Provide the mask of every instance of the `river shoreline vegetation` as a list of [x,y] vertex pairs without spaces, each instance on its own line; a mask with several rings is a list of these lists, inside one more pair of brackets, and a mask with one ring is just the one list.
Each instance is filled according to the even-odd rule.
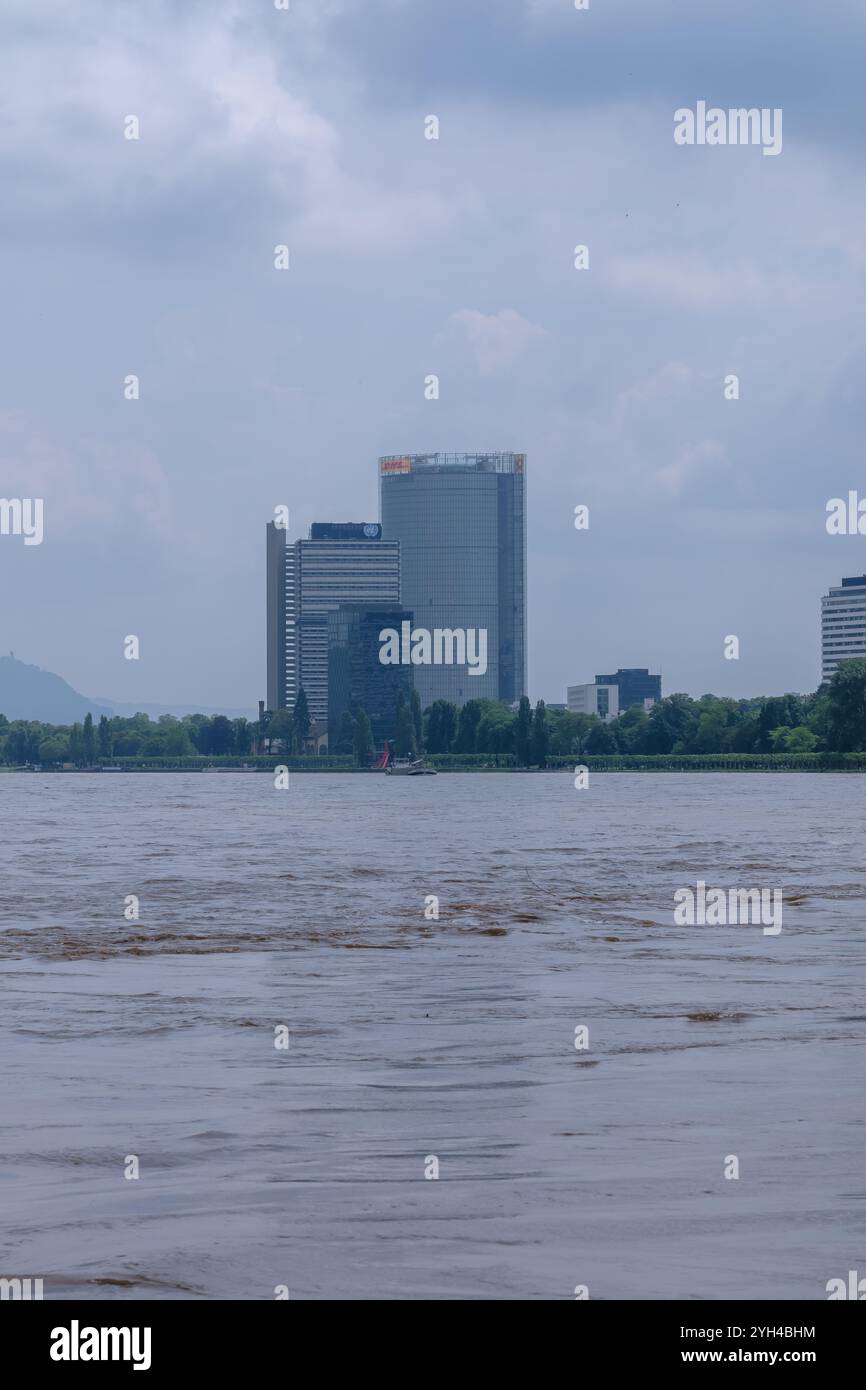
[[[866,771],[866,660],[842,661],[831,682],[811,695],[792,694],[736,700],[707,694],[696,700],[681,692],[664,697],[648,711],[636,706],[606,724],[595,716],[548,708],[540,700],[534,710],[525,696],[515,711],[507,703],[472,699],[460,708],[440,700],[422,712],[416,695],[397,706],[391,748],[397,757],[422,756],[442,771],[538,769],[560,770],[580,763],[600,771],[767,770]],[[305,694],[301,691],[294,711],[279,710],[259,721],[206,715],[101,717],[97,725],[89,713],[81,724],[57,725],[0,717],[0,762],[8,769],[77,770],[110,767],[161,770],[270,768],[281,762],[298,771],[370,770],[376,754],[369,718],[363,709],[342,717],[331,752],[317,752]]]

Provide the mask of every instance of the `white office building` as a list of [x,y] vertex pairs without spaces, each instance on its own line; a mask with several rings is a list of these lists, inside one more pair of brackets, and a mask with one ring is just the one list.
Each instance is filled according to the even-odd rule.
[[842,578],[841,587],[831,588],[828,595],[821,598],[822,683],[829,682],[841,660],[853,658],[866,658],[866,575]]
[[567,707],[569,712],[595,715],[606,722],[619,716],[619,690],[617,685],[602,685],[593,683],[567,687]]

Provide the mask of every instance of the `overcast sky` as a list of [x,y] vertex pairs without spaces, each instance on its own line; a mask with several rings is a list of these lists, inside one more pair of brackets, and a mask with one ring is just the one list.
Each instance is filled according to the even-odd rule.
[[[866,572],[866,538],[826,535],[826,500],[866,486],[863,445],[866,222],[862,0],[593,0],[585,13],[565,0],[293,0],[288,14],[267,0],[3,0],[0,41],[0,496],[45,498],[44,543],[0,535],[0,649],[59,673],[90,696],[252,707],[265,690],[264,527],[278,503],[291,507],[293,539],[314,519],[375,520],[379,453],[511,449],[528,454],[530,697],[562,702],[567,686],[623,664],[661,669],[664,689],[746,696],[817,686],[819,597],[843,575]],[[673,112],[697,104],[783,108],[783,150],[675,145]],[[123,659],[125,635],[140,637],[141,661]],[[740,636],[740,661],[723,659],[725,635]],[[274,270],[274,245],[290,246],[290,270]],[[573,247],[589,245],[590,270],[574,270]],[[424,376],[440,376],[440,400],[424,400]],[[590,506],[589,531],[573,529],[576,504]],[[124,377],[139,375],[141,399],[124,400]],[[724,400],[726,374],[740,376],[740,400]],[[439,141],[424,139],[425,116],[440,119]],[[123,138],[127,115],[139,117],[140,139]]]

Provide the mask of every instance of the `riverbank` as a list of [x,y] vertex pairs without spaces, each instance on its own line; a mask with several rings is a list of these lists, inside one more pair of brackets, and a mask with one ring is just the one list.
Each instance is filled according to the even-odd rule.
[[[866,773],[866,753],[697,754],[573,756],[551,758],[545,767],[517,767],[512,755],[470,755],[456,754],[430,755],[424,760],[439,772],[465,772],[574,773],[579,768],[586,768],[590,773],[625,772],[831,772]],[[88,767],[48,766],[0,767],[3,772],[75,773],[168,772],[273,772],[279,767],[286,767],[291,772],[381,774],[381,768],[355,766],[348,758],[272,756],[247,758],[198,756],[182,758],[123,758],[97,763]]]

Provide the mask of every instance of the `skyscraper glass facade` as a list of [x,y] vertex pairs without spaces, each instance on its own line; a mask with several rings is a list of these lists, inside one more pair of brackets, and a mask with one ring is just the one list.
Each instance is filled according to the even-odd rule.
[[635,705],[641,705],[647,700],[657,701],[661,699],[661,676],[651,674],[647,668],[620,668],[614,675],[596,675],[595,680],[596,685],[618,687],[618,705],[620,713]]
[[401,601],[413,614],[416,629],[481,629],[487,632],[487,672],[471,676],[466,665],[420,665],[415,668],[415,685],[424,708],[440,697],[460,705],[475,697],[517,701],[526,691],[526,542],[525,455],[510,453],[472,454],[440,454],[389,456],[379,460],[381,519],[384,539],[401,543]]
[[399,632],[404,621],[412,621],[412,612],[393,605],[341,605],[328,613],[328,662],[329,748],[335,748],[343,713],[363,709],[370,719],[374,738],[378,743],[395,735],[397,702],[401,691],[407,703],[412,692],[414,668],[410,665],[383,664],[380,659],[380,631],[390,628]]

